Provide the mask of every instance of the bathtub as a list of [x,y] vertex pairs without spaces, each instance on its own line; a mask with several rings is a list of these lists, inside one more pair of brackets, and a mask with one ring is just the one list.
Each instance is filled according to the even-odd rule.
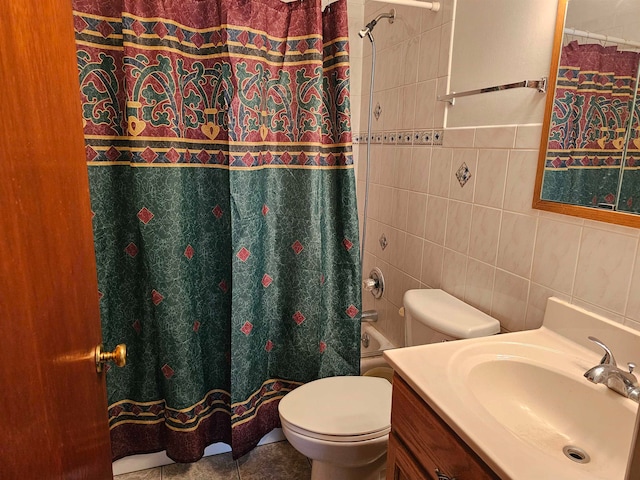
[[371,369],[382,366],[387,367],[389,366],[382,356],[384,350],[396,348],[396,346],[392,343],[370,323],[363,323],[361,330],[361,373],[362,374]]

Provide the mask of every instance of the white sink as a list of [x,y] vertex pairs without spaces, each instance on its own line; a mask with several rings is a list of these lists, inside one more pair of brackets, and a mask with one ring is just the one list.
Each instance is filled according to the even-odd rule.
[[[594,331],[588,331],[562,322],[559,328],[553,320],[538,330],[482,338],[399,349],[384,354],[394,368],[417,392],[502,479],[521,480],[550,478],[584,480],[598,479],[623,480],[632,439],[638,405],[603,386],[590,383],[583,375],[585,371],[599,362],[601,355],[585,347],[587,335],[605,336],[618,360],[630,361],[629,355],[640,354],[640,334],[598,317],[596,322],[577,319],[579,325]],[[560,301],[562,309],[576,308]],[[571,322],[572,315],[561,312]],[[617,338],[626,339],[616,346]]]

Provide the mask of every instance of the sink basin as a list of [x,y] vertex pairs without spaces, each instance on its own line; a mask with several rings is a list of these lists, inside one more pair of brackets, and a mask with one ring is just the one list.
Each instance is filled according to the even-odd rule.
[[635,421],[635,412],[618,400],[618,395],[602,386],[591,385],[584,377],[568,376],[522,359],[505,359],[479,363],[469,370],[467,386],[477,400],[495,420],[524,442],[546,454],[562,459],[567,458],[576,462],[593,462],[594,467],[607,462],[625,464]]
[[550,299],[543,325],[540,329],[479,338],[398,349],[385,352],[384,356],[394,369],[439,416],[504,480],[537,480],[549,478],[568,480],[621,480],[625,478],[638,404],[600,385],[589,382],[582,374],[600,362],[602,353],[586,337],[595,334],[611,347],[620,365],[640,359],[640,333],[557,299]]

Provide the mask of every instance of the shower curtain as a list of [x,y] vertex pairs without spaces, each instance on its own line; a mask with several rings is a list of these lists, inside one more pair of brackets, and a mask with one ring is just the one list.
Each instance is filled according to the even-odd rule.
[[277,403],[284,394],[303,383],[325,376],[358,374],[360,302],[359,239],[351,147],[346,0],[332,4],[323,14],[319,0],[286,4],[276,0],[74,0],[74,19],[98,269],[100,306],[105,348],[127,343],[128,365],[106,371],[113,458],[163,450],[178,463],[199,460],[206,445],[220,441],[230,444],[235,458],[252,449],[263,435],[278,425]]
[[566,45],[562,50],[559,68],[546,157],[542,199],[579,205],[594,206],[601,204],[613,205],[617,202],[618,184],[623,157],[625,133],[628,126],[636,82],[639,54],[634,52],[620,51],[615,46],[605,47],[595,44],[579,44],[575,41]]

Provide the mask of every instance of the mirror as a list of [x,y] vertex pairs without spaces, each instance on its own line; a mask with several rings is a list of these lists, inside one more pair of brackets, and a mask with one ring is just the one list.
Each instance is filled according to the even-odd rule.
[[637,96],[640,59],[640,3],[636,0],[618,0],[612,3],[599,0],[559,0],[549,84],[553,86],[547,97],[533,207],[540,209],[640,228],[640,112],[640,102]]

